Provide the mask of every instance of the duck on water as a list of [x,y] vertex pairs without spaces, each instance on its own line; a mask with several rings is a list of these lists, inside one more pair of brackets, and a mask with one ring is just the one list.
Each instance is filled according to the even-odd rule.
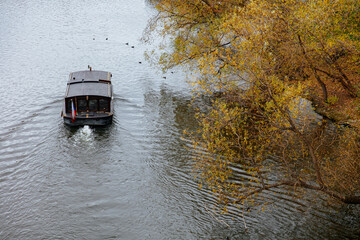
[[62,112],[62,116],[65,124],[71,126],[81,126],[85,125],[96,126],[104,126],[112,123],[113,113],[113,88],[111,82],[112,73],[105,71],[95,71],[88,65],[89,70],[83,71],[79,71],[70,73],[66,91],[64,99],[64,103]]

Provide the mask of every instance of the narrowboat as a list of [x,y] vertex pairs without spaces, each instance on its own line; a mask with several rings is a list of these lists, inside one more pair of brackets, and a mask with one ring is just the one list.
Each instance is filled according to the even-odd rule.
[[94,126],[104,126],[112,123],[113,113],[113,88],[111,83],[112,73],[105,71],[93,71],[89,65],[89,70],[83,71],[79,71],[70,73],[65,94],[62,115],[65,124],[71,126],[81,126],[85,125]]

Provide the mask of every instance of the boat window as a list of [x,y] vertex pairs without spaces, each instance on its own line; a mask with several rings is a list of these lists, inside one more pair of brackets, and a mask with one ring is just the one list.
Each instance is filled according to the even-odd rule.
[[99,110],[102,111],[106,112],[110,112],[109,100],[107,99],[99,99]]
[[71,99],[66,99],[66,113],[71,113]]
[[89,102],[89,111],[97,111],[98,107],[98,103],[97,99],[90,99]]
[[78,99],[77,102],[77,109],[79,112],[82,111],[87,111],[87,103],[86,99]]

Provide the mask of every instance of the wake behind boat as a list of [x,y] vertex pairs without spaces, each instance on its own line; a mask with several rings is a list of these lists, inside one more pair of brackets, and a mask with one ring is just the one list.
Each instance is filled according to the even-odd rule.
[[112,74],[109,72],[92,70],[90,66],[88,71],[79,71],[70,73],[69,79],[64,99],[64,104],[62,114],[63,119],[65,124],[71,126],[83,126],[81,125],[100,126],[107,125],[112,123],[113,113],[113,88],[111,82]]

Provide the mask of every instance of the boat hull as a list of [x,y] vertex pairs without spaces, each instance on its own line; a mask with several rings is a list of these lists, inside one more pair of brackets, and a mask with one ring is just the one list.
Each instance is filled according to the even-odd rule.
[[75,121],[71,121],[73,120],[69,117],[63,117],[64,121],[64,125],[65,124],[69,126],[82,126],[86,125],[93,126],[105,126],[111,124],[113,116],[111,114],[111,116],[92,118],[76,118]]

